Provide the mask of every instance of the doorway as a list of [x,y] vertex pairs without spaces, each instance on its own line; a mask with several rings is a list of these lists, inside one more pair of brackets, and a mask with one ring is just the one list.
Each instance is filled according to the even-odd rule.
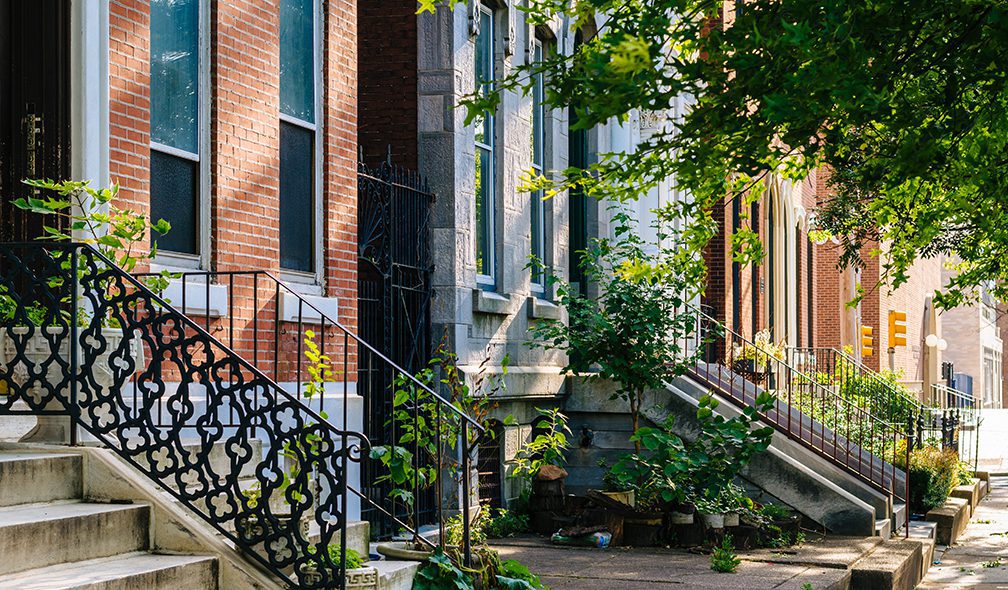
[[70,167],[70,141],[69,0],[0,0],[0,241],[29,241],[42,235],[42,216],[18,210],[12,203],[16,199],[33,195],[33,190],[21,183],[24,178],[67,179]]

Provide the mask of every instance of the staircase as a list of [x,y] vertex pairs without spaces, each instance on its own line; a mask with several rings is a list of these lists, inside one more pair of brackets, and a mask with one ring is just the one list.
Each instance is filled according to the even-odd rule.
[[[456,422],[469,447],[459,453],[466,471],[481,428],[457,408],[362,341],[307,299],[266,273],[252,271],[230,275],[230,296],[245,300],[246,322],[238,316],[233,298],[227,319],[184,313],[87,244],[41,243],[0,244],[0,299],[9,314],[0,324],[0,415],[37,415],[40,426],[32,436],[64,436],[74,445],[84,438],[111,450],[192,515],[206,522],[241,554],[282,584],[308,590],[346,587],[343,557],[348,546],[366,547],[352,538],[362,505],[373,507],[402,528],[405,515],[354,487],[370,444],[351,421],[351,405],[361,401],[353,390],[361,381],[378,380],[380,392],[391,396],[392,379],[401,379],[426,395],[445,423]],[[130,565],[146,563],[161,576],[199,564],[145,556],[149,510],[142,505],[116,506],[87,504],[78,491],[56,498],[20,498],[0,504],[36,505],[2,510],[0,527],[11,527],[0,575],[33,569],[32,576],[59,575],[35,569],[100,558],[122,560],[98,570],[128,574]],[[45,533],[51,523],[66,539],[81,541],[53,550],[60,533]],[[469,512],[469,480],[463,478],[462,511]],[[184,310],[191,291],[183,285],[179,304]],[[22,531],[39,537],[40,543],[23,543]],[[8,479],[0,479],[0,499],[5,497]],[[207,279],[205,303],[209,309],[211,284]]]
[[82,456],[74,454],[0,451],[0,556],[0,590],[178,590],[217,590],[217,560],[212,557],[193,555],[167,555],[150,552],[149,542],[150,508],[141,504],[90,503],[82,497]]
[[[885,537],[907,525],[909,516],[906,506],[908,483],[905,473],[895,465],[905,463],[907,450],[898,443],[907,439],[908,420],[899,419],[900,399],[894,397],[859,405],[843,395],[833,383],[825,379],[823,372],[797,363],[794,356],[769,354],[757,344],[729,330],[708,315],[698,312],[699,324],[693,341],[685,349],[697,351],[698,361],[688,372],[688,380],[738,408],[752,407],[760,395],[767,391],[774,396],[772,408],[761,413],[761,418],[779,432],[777,443],[787,455],[836,484],[849,494],[874,507],[876,512],[875,532]],[[679,388],[690,390],[688,385]],[[699,395],[695,388],[692,395]]]

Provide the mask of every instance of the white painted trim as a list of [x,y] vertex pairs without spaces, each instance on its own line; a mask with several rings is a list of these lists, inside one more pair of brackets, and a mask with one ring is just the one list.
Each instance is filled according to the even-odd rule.
[[323,102],[325,97],[324,54],[323,48],[325,38],[324,34],[325,16],[323,0],[317,0],[314,4],[315,16],[314,20],[315,78],[314,90],[315,106],[315,158],[314,225],[314,271],[316,284],[324,285],[325,265],[323,244],[325,227],[324,222],[324,184],[323,179],[324,161],[324,143],[325,131]]
[[191,152],[171,146],[159,143],[151,140],[150,145],[151,149],[173,156],[191,161],[198,162],[200,158],[199,154]]
[[282,112],[279,115],[280,121],[288,123],[314,132],[317,131],[317,125],[294,116],[289,115]]
[[327,320],[335,322],[339,317],[339,303],[338,298],[313,295],[301,295],[305,302],[311,305],[299,305],[300,298],[292,292],[282,291],[279,306],[279,317],[281,321],[290,322],[297,322],[299,313],[302,322],[317,324],[321,324],[324,315]]
[[201,0],[199,8],[199,52],[198,67],[199,119],[198,128],[200,149],[199,172],[200,170],[198,214],[198,251],[201,268],[210,270],[212,258],[211,187],[211,110],[213,87],[211,77],[211,7],[210,0]]
[[109,54],[109,0],[73,0],[70,7],[71,15],[70,53],[71,87],[70,105],[71,119],[71,174],[73,178],[93,180],[94,186],[105,187],[110,181],[109,80],[108,58]]
[[207,283],[188,278],[185,283],[185,309],[182,308],[183,296],[182,279],[172,279],[164,291],[163,296],[172,306],[188,315],[199,316],[207,315],[212,318],[223,318],[228,317],[229,311],[228,301],[229,297],[228,286],[219,284],[209,284],[209,302],[207,296]]

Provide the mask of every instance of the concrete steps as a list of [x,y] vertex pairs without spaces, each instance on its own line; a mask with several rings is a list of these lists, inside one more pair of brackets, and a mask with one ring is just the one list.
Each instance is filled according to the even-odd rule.
[[216,588],[217,568],[216,560],[208,557],[194,556],[154,555],[146,553],[132,553],[105,559],[99,559],[69,564],[61,564],[0,577],[0,590],[128,590],[132,589],[167,590]]
[[77,454],[16,451],[0,451],[0,589],[45,590],[53,589],[126,590],[182,588],[189,590],[214,590],[218,588],[217,559],[210,557],[175,555],[157,555],[150,553],[151,507],[145,503],[112,503],[90,502],[83,497],[83,459]]

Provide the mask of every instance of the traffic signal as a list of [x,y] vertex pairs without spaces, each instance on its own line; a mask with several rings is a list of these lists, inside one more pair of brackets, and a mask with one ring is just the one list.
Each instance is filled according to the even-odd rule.
[[861,353],[863,357],[868,357],[873,355],[873,329],[871,326],[863,325],[861,327]]
[[899,346],[906,346],[907,342],[906,339],[907,325],[905,312],[895,311],[891,310],[889,313],[888,325],[889,329],[889,346],[893,348]]

